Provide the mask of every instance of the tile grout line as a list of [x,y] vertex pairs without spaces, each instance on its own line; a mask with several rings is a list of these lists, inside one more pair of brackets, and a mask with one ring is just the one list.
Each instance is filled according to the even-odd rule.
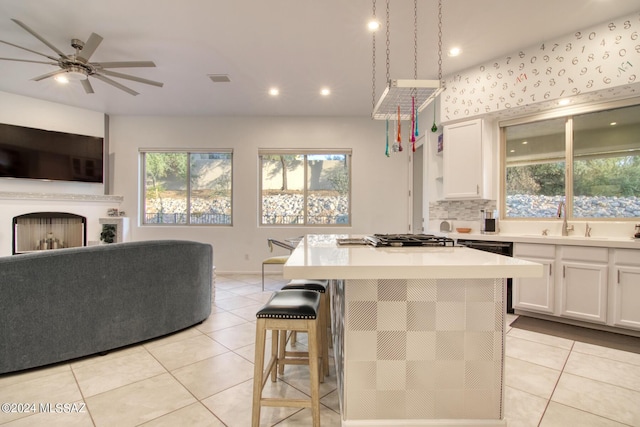
[[[203,404],[201,400],[196,397],[191,390],[184,385],[168,368],[159,360],[150,352],[149,352],[154,359],[164,368],[167,374],[168,374],[182,387],[201,405],[208,411],[218,420],[226,426],[228,425],[223,422],[217,416],[207,406]],[[177,408],[171,411],[161,415],[151,420],[148,420],[140,424],[137,424],[137,426],[143,425],[153,420],[158,419],[175,412],[185,408],[193,404],[193,403],[187,405],[180,408]],[[189,366],[188,364],[184,366]]]
[[85,405],[88,414],[94,427],[98,426],[90,409],[89,405],[80,385],[74,369],[71,363],[70,362],[69,367],[70,369],[79,392]]
[[540,427],[545,415],[552,400],[554,394],[559,383],[567,363],[571,355],[571,353],[575,344],[575,341],[573,341],[570,348],[565,361],[563,365],[557,380],[543,410],[539,421],[537,425]]

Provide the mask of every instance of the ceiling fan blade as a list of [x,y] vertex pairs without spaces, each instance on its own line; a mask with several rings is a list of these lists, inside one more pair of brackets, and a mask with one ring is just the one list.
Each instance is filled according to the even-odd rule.
[[0,43],[2,43],[21,49],[28,51],[32,53],[46,57],[52,60],[56,61],[59,59],[36,51],[26,48],[22,47],[12,43],[0,40]]
[[36,77],[31,79],[31,80],[36,81],[40,81],[50,77],[52,77],[58,74],[64,73],[67,71],[63,69],[60,69],[55,71]]
[[91,64],[97,68],[105,69],[108,68],[123,68],[146,67],[157,67],[153,61],[121,61],[119,62],[109,62],[93,63]]
[[92,77],[94,77],[104,82],[124,91],[134,96],[138,95],[139,93],[117,82],[102,75],[95,73],[97,74],[92,74]]
[[142,83],[159,87],[163,87],[163,83],[150,80],[130,75],[111,71],[107,70],[100,70],[100,73],[110,76],[115,77],[126,79]]
[[94,91],[90,82],[88,78],[87,79],[81,80],[80,80],[82,85],[84,89],[87,94],[93,94],[94,92]]
[[84,63],[88,62],[90,57],[91,57],[102,41],[103,39],[101,36],[95,33],[92,33],[89,38],[86,42],[80,53],[77,57],[77,59]]
[[58,63],[56,62],[48,62],[31,60],[27,60],[11,58],[0,58],[0,60],[4,60],[21,62],[34,63],[50,65],[58,65]]
[[13,21],[35,37],[59,55],[64,58],[68,58],[66,54],[65,54],[46,40],[25,24],[18,20],[12,18],[12,22]]

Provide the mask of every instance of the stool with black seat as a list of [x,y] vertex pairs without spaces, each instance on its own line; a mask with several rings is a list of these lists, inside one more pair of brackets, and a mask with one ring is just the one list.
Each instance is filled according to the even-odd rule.
[[[274,292],[270,299],[256,314],[256,336],[254,369],[252,427],[259,427],[261,406],[307,407],[311,408],[313,423],[314,427],[320,427],[319,383],[324,381],[320,371],[321,366],[318,360],[321,356],[319,350],[320,345],[318,330],[319,326],[320,294],[314,291],[304,290],[284,290]],[[292,364],[308,364],[310,372],[310,399],[266,398],[262,397],[263,389],[269,376],[274,383],[277,378],[277,368],[281,363]],[[308,336],[308,351],[306,358],[298,357],[282,361],[278,352],[280,331],[294,331],[307,332]],[[264,370],[265,346],[267,329],[272,331],[271,357],[267,366]]]
[[[329,337],[326,329],[330,326],[330,315],[328,285],[328,280],[293,279],[281,289],[284,290],[308,290],[320,293],[319,321],[322,364],[323,372],[325,376],[329,376]],[[295,343],[296,339],[296,331],[291,331],[291,333],[287,338],[287,331],[280,331],[281,337],[279,343],[279,350],[280,358],[285,358],[288,356],[299,355],[301,352],[286,351],[286,345],[288,341]],[[280,374],[284,374],[284,364],[279,364],[278,371]]]

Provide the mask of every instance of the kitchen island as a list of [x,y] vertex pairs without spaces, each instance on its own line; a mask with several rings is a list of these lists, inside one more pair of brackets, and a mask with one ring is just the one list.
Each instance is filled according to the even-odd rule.
[[363,245],[341,246],[336,243],[338,235],[309,235],[304,237],[284,266],[284,277],[291,279],[331,279],[332,325],[336,372],[343,426],[505,426],[504,401],[505,277],[534,277],[543,274],[540,264],[461,247],[375,247]]

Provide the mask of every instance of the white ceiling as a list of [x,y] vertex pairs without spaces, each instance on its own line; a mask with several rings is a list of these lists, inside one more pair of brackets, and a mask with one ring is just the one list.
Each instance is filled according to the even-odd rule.
[[[78,81],[63,88],[51,78],[36,83],[30,79],[56,69],[52,66],[0,60],[0,90],[117,115],[245,115],[370,116],[372,108],[372,37],[365,26],[372,13],[372,0],[27,0],[0,0],[0,39],[46,54],[56,56],[50,49],[10,20],[14,18],[23,22],[65,53],[72,53],[70,38],[86,40],[93,31],[105,39],[90,60],[95,62],[153,60],[158,68],[135,68],[114,70],[165,83],[159,88],[125,80],[119,81],[140,93],[136,98],[93,78],[94,94],[86,95]],[[539,43],[640,11],[640,0],[443,0],[443,50],[457,44],[464,53],[455,59],[443,54],[443,75],[447,75]],[[413,0],[391,0],[390,5],[390,78],[414,78]],[[418,0],[418,79],[437,79],[437,0]],[[385,29],[377,37],[377,98],[385,86]],[[42,60],[40,56],[0,43],[0,57]],[[229,74],[232,83],[213,84],[207,74]],[[377,0],[377,17],[385,21],[385,0]],[[278,86],[281,92],[277,99],[266,94],[270,86]],[[332,89],[331,97],[323,98],[318,93],[323,85]]]

